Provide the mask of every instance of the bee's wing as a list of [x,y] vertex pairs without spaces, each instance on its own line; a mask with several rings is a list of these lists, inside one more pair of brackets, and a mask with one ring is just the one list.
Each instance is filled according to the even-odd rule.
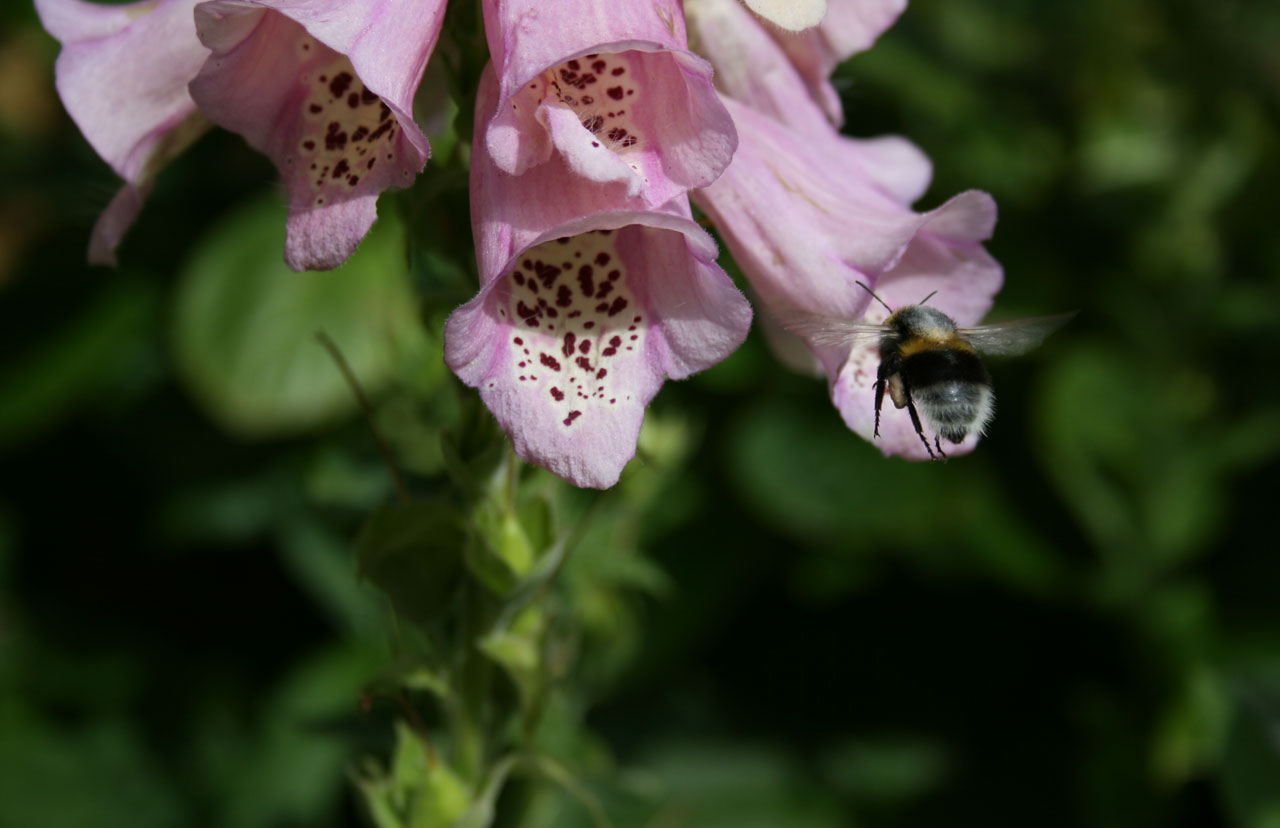
[[774,316],[783,328],[809,341],[812,345],[820,347],[841,347],[874,344],[879,342],[885,331],[883,326],[802,311],[788,310],[786,311],[775,311]]
[[1055,315],[1036,317],[968,328],[961,328],[956,332],[980,353],[997,356],[1011,356],[1020,354],[1035,348],[1049,335],[1075,316],[1076,311]]

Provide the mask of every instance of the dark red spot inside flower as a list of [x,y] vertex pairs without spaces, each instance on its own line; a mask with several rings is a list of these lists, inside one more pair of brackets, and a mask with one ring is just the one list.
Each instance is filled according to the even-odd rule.
[[544,352],[540,354],[540,363],[544,366],[549,368],[554,371],[559,371],[561,367],[559,362],[548,354]]
[[331,177],[335,179],[347,174],[349,171],[349,166],[346,159],[341,159],[335,166]]
[[576,72],[581,68],[579,61],[575,59],[567,62],[568,68]]
[[607,67],[607,63],[603,60],[595,60],[591,65],[592,70],[597,73],[603,72],[603,70]]
[[624,89],[620,86],[607,89],[606,91],[610,98],[617,100],[621,100],[624,96]]
[[602,281],[598,287],[595,298],[600,299],[605,298],[612,290],[614,286],[613,282]]
[[366,87],[362,88],[361,97],[361,102],[367,105],[370,104],[376,100],[378,100],[378,96]]
[[589,265],[584,265],[579,269],[577,279],[584,296],[590,297],[594,291],[593,268]]
[[346,145],[348,138],[347,133],[340,130],[340,125],[337,121],[329,123],[325,137],[325,146],[327,150],[342,149]]
[[336,98],[341,97],[349,87],[353,80],[353,76],[349,73],[345,72],[341,72],[330,82],[329,89],[332,95]]
[[589,330],[595,326],[595,322],[593,321],[589,321],[585,323],[584,324],[584,328]]
[[607,376],[607,369],[603,368],[600,368],[597,373],[596,376],[597,379],[602,379]]
[[513,280],[515,281],[517,285],[524,285],[525,279],[523,275],[516,270],[512,275]]
[[566,426],[570,426],[577,418],[581,416],[581,411],[575,410],[570,411],[568,415],[562,423]]
[[589,339],[583,339],[579,345],[579,351],[583,354],[588,353],[591,347],[591,343]]
[[309,107],[309,111],[313,114],[319,114],[323,109],[322,105],[317,104],[311,104]]
[[584,127],[593,134],[598,133],[603,126],[604,120],[600,115],[593,115],[583,122]]
[[620,66],[611,70],[611,75],[615,76],[619,76],[625,73],[625,68]]
[[524,344],[523,339],[519,337],[514,337],[513,341],[517,346],[521,346]]
[[552,387],[550,390],[550,395],[558,402],[563,400],[565,396],[563,392],[557,387]]
[[608,139],[615,142],[620,142],[628,136],[627,132],[624,128],[618,127],[613,127],[607,134]]
[[618,296],[608,308],[608,315],[612,317],[626,308],[628,304],[625,298]]
[[571,332],[567,332],[564,337],[562,348],[562,352],[565,357],[569,357],[572,356],[575,348],[576,338],[575,334]]
[[352,141],[362,141],[370,132],[368,128],[364,126],[360,126],[352,133],[351,138]]
[[559,274],[563,271],[558,266],[545,264],[540,260],[534,263],[534,271],[537,278],[541,281],[543,286],[549,289],[554,284]]
[[309,151],[315,149],[315,144],[314,140],[308,139],[303,142],[304,148]]
[[584,356],[580,356],[575,359],[575,364],[582,369],[589,372],[594,369],[589,360]]
[[353,92],[347,96],[347,103],[350,108],[354,109],[359,107],[360,103],[360,97],[359,93]]

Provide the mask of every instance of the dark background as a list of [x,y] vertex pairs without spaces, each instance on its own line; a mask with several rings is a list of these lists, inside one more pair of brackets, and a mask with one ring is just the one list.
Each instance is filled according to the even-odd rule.
[[[996,424],[975,454],[940,465],[889,461],[844,428],[820,384],[785,372],[756,334],[723,365],[658,395],[638,461],[608,496],[574,492],[530,470],[521,485],[551,498],[561,525],[581,533],[567,585],[583,607],[581,666],[570,678],[584,718],[565,729],[620,826],[1280,826],[1280,562],[1272,513],[1280,438],[1280,251],[1275,194],[1280,191],[1280,6],[1227,0],[917,0],[873,49],[838,70],[851,135],[907,134],[933,157],[936,180],[923,208],[971,186],[992,192],[1002,212],[990,250],[1006,269],[1001,318],[1079,309],[1079,317],[1029,358],[992,365],[1000,404]],[[355,579],[350,546],[365,516],[392,494],[369,432],[319,347],[244,339],[256,302],[292,277],[278,262],[282,212],[271,166],[234,136],[213,131],[163,173],[113,272],[83,265],[90,226],[118,184],[56,103],[51,70],[57,48],[28,9],[5,6],[0,58],[0,826],[341,825],[360,821],[357,797],[344,775],[363,756],[387,752],[389,709],[360,713],[360,692],[385,662],[386,612],[373,590]],[[449,437],[476,405],[439,364],[439,320],[469,293],[464,180],[457,151],[446,136],[414,189],[382,201],[381,240],[335,275],[359,286],[337,299],[303,286],[366,382],[415,494],[448,500]],[[259,406],[271,382],[224,370],[279,355],[305,378],[292,401]],[[517,791],[502,824],[579,824],[580,812],[521,809]],[[392,308],[406,295],[421,309],[426,335]]]

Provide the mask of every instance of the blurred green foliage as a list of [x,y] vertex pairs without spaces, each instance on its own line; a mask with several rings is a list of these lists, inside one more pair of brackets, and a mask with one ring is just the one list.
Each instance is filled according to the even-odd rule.
[[[581,492],[514,462],[490,416],[439,362],[442,319],[475,291],[465,197],[469,103],[436,123],[433,161],[411,190],[383,198],[375,231],[348,265],[330,274],[291,274],[280,263],[282,212],[269,164],[235,137],[213,132],[163,174],[113,273],[83,266],[89,226],[116,184],[53,101],[53,45],[22,6],[0,10],[0,738],[0,826],[480,826],[626,826],[712,828],[951,825],[1280,826],[1280,572],[1268,517],[1280,443],[1280,247],[1274,203],[1280,176],[1280,8],[1265,0],[915,1],[894,30],[837,72],[852,135],[907,134],[933,157],[937,178],[924,207],[970,186],[992,191],[1002,209],[992,251],[1007,270],[996,312],[1005,318],[1079,308],[1079,318],[1028,359],[993,366],[1001,405],[992,433],[973,456],[928,466],[888,460],[844,429],[820,385],[779,368],[756,334],[726,363],[689,382],[668,384],[650,411],[637,460],[610,493]],[[475,10],[456,4],[424,92],[474,86]],[[369,423],[316,332],[335,342],[372,401]],[[401,492],[384,465],[370,422],[407,477]]]

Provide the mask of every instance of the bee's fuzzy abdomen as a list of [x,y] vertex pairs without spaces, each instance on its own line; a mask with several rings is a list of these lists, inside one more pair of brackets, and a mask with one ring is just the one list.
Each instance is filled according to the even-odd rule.
[[994,397],[989,373],[979,358],[969,351],[948,348],[919,351],[903,359],[899,368],[916,403],[925,417],[944,438],[953,443],[961,443],[969,433],[983,430],[994,412]]

